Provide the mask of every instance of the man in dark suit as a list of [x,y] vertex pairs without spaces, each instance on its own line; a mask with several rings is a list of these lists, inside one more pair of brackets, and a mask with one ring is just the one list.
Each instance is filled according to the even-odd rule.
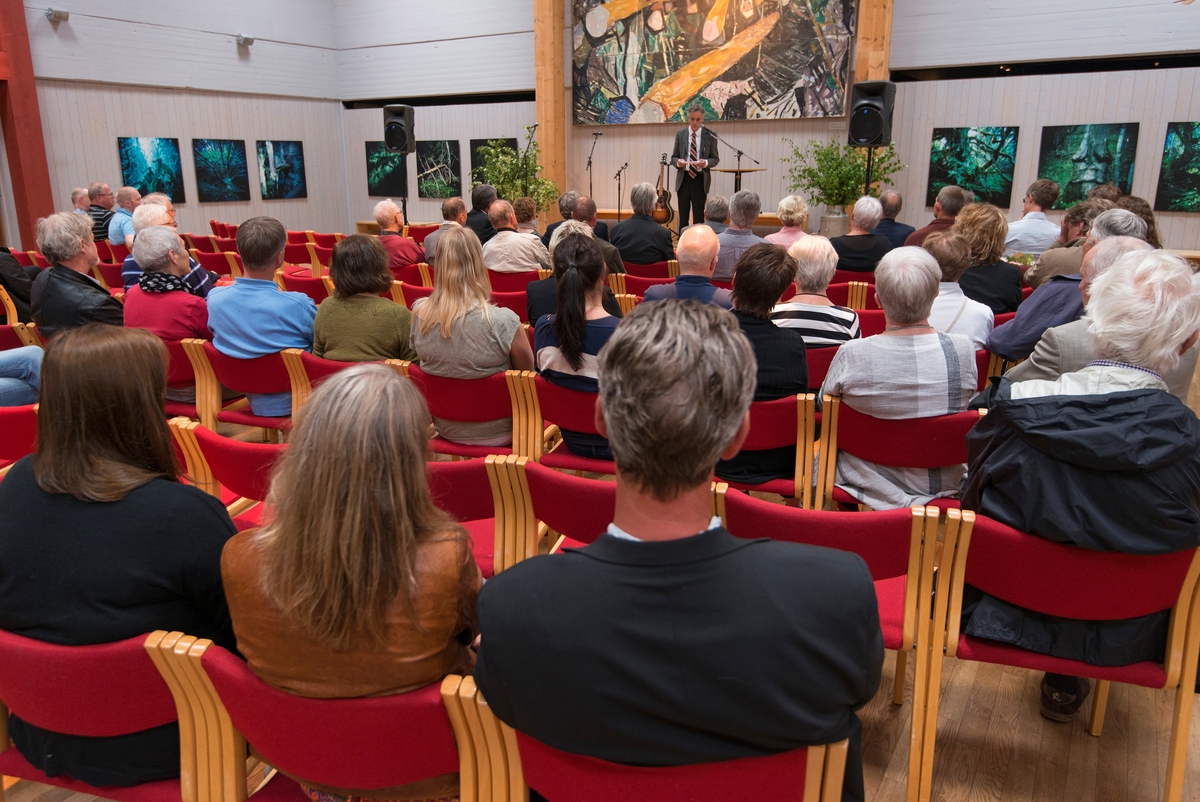
[[572,219],[587,225],[592,229],[593,236],[604,257],[607,266],[610,273],[624,273],[625,269],[618,249],[610,243],[600,237],[598,231],[600,223],[597,219],[597,210],[594,200],[584,196],[580,196],[575,203],[572,213]]
[[[549,224],[542,236],[543,243],[548,249],[553,232],[566,221],[572,219],[576,204],[581,196],[574,189],[560,195],[558,199],[558,208],[563,219]],[[596,238],[607,243],[609,239],[609,232],[607,224],[603,221],[596,221],[592,227]]]
[[631,205],[634,213],[630,218],[615,225],[612,230],[611,244],[617,247],[623,261],[638,264],[651,264],[675,259],[670,231],[653,220],[651,216],[657,201],[657,193],[654,186],[644,181],[634,185],[631,191]]
[[710,169],[718,164],[719,158],[716,136],[710,131],[703,128],[704,110],[699,106],[692,106],[688,112],[688,126],[677,131],[670,163],[677,168],[675,187],[679,212],[678,225],[680,229],[689,224],[689,210],[691,223],[703,222],[704,209],[710,184]]
[[765,755],[850,738],[843,799],[862,799],[861,728],[855,711],[872,698],[880,683],[883,649],[874,586],[864,561],[852,553],[777,541],[736,539],[712,516],[710,478],[718,458],[734,456],[747,436],[756,375],[753,349],[731,313],[696,301],[669,301],[638,306],[616,330],[598,357],[597,428],[608,437],[617,463],[614,522],[588,547],[527,559],[489,580],[477,600],[482,636],[474,678],[493,711],[505,723],[556,749],[633,765],[683,765]]
[[880,194],[879,198],[883,211],[883,216],[878,225],[869,232],[873,234],[882,236],[890,242],[893,248],[902,247],[907,237],[915,231],[915,227],[905,224],[896,222],[896,218],[902,209],[903,201],[901,194],[893,189],[887,189]]
[[473,189],[471,195],[472,211],[467,214],[466,226],[475,232],[479,239],[481,244],[485,244],[497,233],[488,220],[488,209],[497,198],[497,193],[495,187],[489,184],[478,184]]

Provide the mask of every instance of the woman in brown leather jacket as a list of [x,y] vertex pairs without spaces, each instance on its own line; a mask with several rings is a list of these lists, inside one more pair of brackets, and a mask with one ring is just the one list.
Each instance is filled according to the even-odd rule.
[[[296,419],[289,447],[279,464],[267,502],[271,512],[265,527],[235,535],[223,550],[221,569],[238,647],[257,676],[278,688],[303,697],[342,698],[399,694],[424,687],[451,673],[470,673],[476,659],[471,645],[477,635],[476,598],[482,582],[466,531],[432,503],[426,482],[425,456],[429,414],[422,397],[411,383],[382,365],[361,365],[341,372],[320,386]],[[386,798],[426,799],[457,794],[456,774],[438,786],[396,790]],[[358,795],[345,789],[310,789],[315,799],[327,792]]]

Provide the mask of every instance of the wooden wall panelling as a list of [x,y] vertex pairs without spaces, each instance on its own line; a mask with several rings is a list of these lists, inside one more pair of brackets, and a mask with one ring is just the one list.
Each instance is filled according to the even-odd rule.
[[893,0],[860,0],[856,45],[857,50],[854,81],[889,80],[889,56],[892,25]]
[[44,138],[23,7],[20,0],[1,0],[0,5],[0,39],[4,47],[0,55],[0,122],[3,126],[13,202],[17,220],[17,231],[5,232],[5,239],[14,243],[30,243],[34,241],[34,230],[37,219],[54,212]]
[[534,0],[534,43],[536,110],[538,126],[538,143],[542,157],[543,175],[564,190],[566,181],[566,115],[569,104],[564,102],[564,23],[564,0]]

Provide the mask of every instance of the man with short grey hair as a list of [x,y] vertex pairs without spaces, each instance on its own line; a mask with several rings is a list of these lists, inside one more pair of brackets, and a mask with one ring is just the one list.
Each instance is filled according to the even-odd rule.
[[597,209],[594,200],[585,196],[579,196],[575,202],[571,215],[573,220],[587,224],[592,230],[593,237],[602,253],[610,273],[626,273],[620,253],[617,248],[599,235],[598,227],[600,223],[597,219]]
[[728,221],[730,216],[728,199],[724,196],[714,195],[709,197],[705,204],[703,225],[706,225],[719,235],[728,229]]
[[426,251],[411,238],[401,235],[405,224],[401,208],[389,198],[376,204],[373,211],[373,218],[380,227],[379,240],[389,255],[389,268],[398,279],[398,269],[426,261]]
[[489,222],[496,233],[483,247],[482,253],[485,268],[500,273],[520,273],[537,271],[541,269],[550,269],[550,260],[548,250],[537,237],[531,237],[518,232],[516,216],[512,204],[504,200],[497,200],[491,204],[488,212]]
[[907,237],[915,231],[914,227],[895,221],[903,207],[903,198],[897,190],[890,188],[880,192],[879,199],[882,210],[882,218],[876,226],[870,229],[870,233],[884,237],[894,248],[903,246]]
[[743,252],[754,245],[767,242],[754,234],[752,228],[761,211],[761,200],[757,194],[748,190],[741,190],[733,195],[730,201],[730,224],[726,230],[718,235],[720,243],[720,252],[716,268],[712,276],[714,280],[728,282],[732,280],[735,264]]
[[[135,209],[132,217],[135,242],[138,234],[147,227],[166,226],[176,229],[174,206],[169,197],[161,193],[152,193],[142,199],[142,204]],[[201,298],[205,298],[214,286],[218,276],[206,270],[196,260],[189,258],[189,271],[181,278],[189,292]],[[131,251],[122,264],[122,282],[126,291],[136,283],[144,270],[139,263]]]
[[77,187],[72,190],[71,196],[72,210],[73,213],[85,215],[89,213],[88,210],[90,202],[87,189],[83,187]]
[[1042,253],[1035,264],[1023,271],[1022,280],[1025,285],[1037,288],[1055,275],[1073,275],[1078,273],[1082,262],[1083,252],[1092,224],[1101,213],[1117,208],[1110,202],[1099,198],[1078,202],[1068,209],[1060,222],[1060,237]]
[[677,168],[675,188],[678,205],[678,226],[683,229],[690,223],[697,223],[705,206],[711,180],[711,168],[720,163],[717,140],[713,132],[704,128],[705,108],[697,102],[687,109],[688,126],[676,132],[670,164]]
[[711,279],[721,248],[718,236],[705,225],[694,225],[687,228],[679,239],[678,258],[680,273],[672,283],[654,285],[645,290],[643,302],[677,299],[690,299],[728,309],[732,308],[732,294],[730,290],[713,286]]
[[754,352],[733,315],[693,300],[639,305],[618,327],[598,356],[597,428],[609,438],[616,466],[616,499],[612,523],[590,545],[551,556],[534,556],[489,579],[477,600],[481,640],[473,678],[499,719],[552,748],[624,764],[674,766],[777,754],[803,746],[849,739],[842,799],[863,800],[861,727],[855,712],[873,697],[881,679],[883,645],[874,590],[867,565],[855,554],[774,540],[734,538],[712,514],[711,474],[719,459],[735,456],[749,431],[749,409],[756,385]]
[[455,197],[444,200],[441,206],[441,213],[444,221],[439,228],[427,235],[423,244],[426,260],[431,266],[435,265],[437,241],[445,231],[451,228],[465,226],[467,215],[466,205],[462,198]]
[[122,305],[90,275],[99,260],[89,221],[71,212],[61,212],[39,220],[37,226],[37,248],[50,263],[50,267],[40,272],[31,289],[31,307],[33,318],[42,336],[48,338],[61,330],[95,322],[121,326],[124,322]]
[[944,231],[953,226],[956,216],[967,203],[967,196],[962,188],[952,185],[948,185],[941,188],[936,197],[934,205],[934,220],[926,226],[911,233],[903,242],[903,246],[921,246],[928,235],[938,231]]
[[657,194],[653,185],[642,182],[633,186],[630,197],[634,214],[626,220],[618,223],[612,228],[611,243],[619,249],[623,262],[638,264],[650,264],[669,261],[675,258],[669,230],[655,222],[650,216],[656,204]]
[[[558,209],[564,220],[554,222],[549,224],[541,238],[545,246],[549,248],[550,239],[556,229],[564,222],[573,218],[575,205],[582,196],[573,189],[560,195],[558,199]],[[607,243],[609,238],[608,225],[603,221],[596,221],[592,226],[595,238]]]

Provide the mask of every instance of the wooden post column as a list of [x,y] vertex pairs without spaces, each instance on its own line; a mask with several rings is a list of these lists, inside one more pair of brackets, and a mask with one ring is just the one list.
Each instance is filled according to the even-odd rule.
[[52,214],[54,210],[44,138],[33,70],[25,12],[22,0],[0,0],[0,117],[13,189],[13,198],[22,248],[29,250],[36,247],[35,226],[37,219]]
[[893,0],[860,0],[857,36],[857,52],[854,81],[888,80],[890,75],[889,62],[893,7]]
[[564,0],[534,0],[534,42],[537,137],[544,169],[542,176],[554,181],[562,192],[566,181],[566,153],[565,138],[566,116],[564,84]]

